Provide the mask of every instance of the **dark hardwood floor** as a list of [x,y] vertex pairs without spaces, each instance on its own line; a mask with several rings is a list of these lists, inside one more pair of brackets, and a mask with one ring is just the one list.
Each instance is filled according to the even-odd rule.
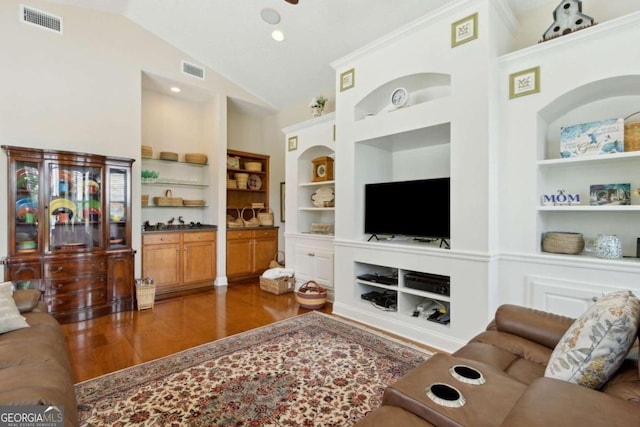
[[[185,296],[155,302],[154,309],[119,313],[79,322],[62,325],[70,355],[74,378],[76,383],[161,357],[202,344],[301,314],[310,311],[299,307],[293,293],[275,295],[261,290],[257,280],[252,282],[233,283],[226,287]],[[322,311],[331,313],[332,305],[328,303]]]

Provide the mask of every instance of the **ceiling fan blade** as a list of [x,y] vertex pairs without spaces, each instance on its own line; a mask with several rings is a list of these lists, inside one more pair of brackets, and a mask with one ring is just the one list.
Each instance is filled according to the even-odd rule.
[[294,5],[298,4],[298,0],[284,0],[287,2],[291,4],[295,4]]

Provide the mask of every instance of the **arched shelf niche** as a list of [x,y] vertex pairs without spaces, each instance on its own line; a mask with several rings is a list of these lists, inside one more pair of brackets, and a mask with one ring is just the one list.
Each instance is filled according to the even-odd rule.
[[392,80],[376,88],[364,97],[354,108],[354,118],[356,121],[377,115],[381,112],[395,110],[390,101],[391,94],[394,89],[401,87],[407,90],[409,97],[407,105],[402,108],[407,108],[437,99],[449,96],[451,92],[451,76],[448,74],[426,72],[407,75]]
[[[602,120],[627,117],[633,113],[640,111],[640,75],[624,75],[598,80],[573,89],[560,96],[550,103],[540,111],[538,116],[540,137],[540,149],[538,155],[539,160],[560,159],[560,132],[562,127],[576,124]],[[640,119],[636,115],[634,120]]]

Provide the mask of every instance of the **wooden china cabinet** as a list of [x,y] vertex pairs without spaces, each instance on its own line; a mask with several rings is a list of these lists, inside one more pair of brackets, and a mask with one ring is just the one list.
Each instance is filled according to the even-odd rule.
[[83,153],[6,146],[2,146],[8,161],[8,254],[2,261],[5,268],[5,280],[22,281],[41,291],[49,312],[61,322],[79,321],[114,312],[132,310],[134,306],[134,251],[131,246],[131,167],[134,160]]

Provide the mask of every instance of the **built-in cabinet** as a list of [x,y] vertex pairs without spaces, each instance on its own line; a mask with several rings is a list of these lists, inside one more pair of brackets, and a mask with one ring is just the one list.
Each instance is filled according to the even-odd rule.
[[275,227],[275,218],[270,225],[268,219],[262,222],[257,222],[261,212],[266,219],[269,213],[275,217],[269,205],[269,156],[265,155],[234,150],[227,150],[227,218],[237,221],[237,225],[228,227],[226,235],[227,240],[226,247],[227,256],[226,263],[227,278],[233,281],[250,278],[254,278],[262,274],[269,266],[270,261],[274,259],[278,250],[278,227]]
[[143,248],[142,253],[142,276],[152,278],[156,288],[156,297],[160,298],[173,295],[177,292],[181,292],[212,287],[216,276],[216,231],[209,230],[205,231],[178,231],[145,233],[142,237]]
[[[627,116],[640,109],[640,78],[636,61],[621,47],[625,40],[640,38],[640,13],[636,13],[510,53],[511,21],[504,9],[498,12],[493,1],[460,2],[414,22],[410,28],[405,28],[335,62],[337,91],[336,108],[336,175],[340,190],[336,193],[335,264],[336,286],[334,312],[446,350],[454,350],[482,329],[501,303],[522,304],[574,317],[601,294],[617,289],[639,290],[640,264],[637,252],[640,177],[637,151],[576,158],[561,158],[560,131],[563,126]],[[451,228],[450,250],[409,240],[370,241],[364,233],[364,184],[427,178],[450,176]],[[589,245],[600,234],[616,234],[622,239],[624,259],[598,259],[589,251],[577,256],[542,252],[541,237],[548,231],[581,232]],[[631,183],[631,205],[590,205],[590,184]],[[446,296],[405,287],[402,276],[413,272],[448,277],[451,293]],[[429,220],[428,210],[438,209],[438,201],[418,193],[403,208],[407,221]],[[452,47],[451,24],[477,13],[478,38]],[[434,300],[445,306],[450,315],[446,326],[411,315],[425,300]],[[373,291],[389,292],[397,297],[395,311],[380,310],[362,296]],[[551,206],[543,202],[543,196],[561,192],[580,195],[580,205]],[[364,273],[389,272],[400,277],[397,285],[387,285],[361,279]],[[537,71],[536,89],[525,95],[519,94],[518,78]],[[398,109],[389,100],[397,87],[408,90],[408,102]],[[424,210],[413,208],[419,200]]]
[[[638,226],[640,219],[640,198],[637,193],[640,182],[640,151],[630,151],[626,145],[624,152],[573,157],[562,157],[560,151],[560,134],[562,127],[591,122],[626,117],[640,109],[640,73],[635,60],[624,53],[622,42],[640,37],[640,13],[636,12],[545,43],[499,57],[499,76],[503,80],[520,71],[538,67],[541,79],[540,93],[510,99],[505,85],[501,98],[502,122],[500,171],[510,179],[501,180],[500,193],[507,201],[501,205],[500,244],[503,254],[500,293],[506,300],[574,317],[604,293],[619,289],[629,289],[639,294],[640,261],[637,250]],[[541,246],[542,236],[549,231],[581,232],[586,242],[586,249],[582,254],[572,255],[543,252]],[[631,185],[630,205],[591,204],[590,185],[612,184],[627,183]],[[615,234],[621,239],[623,259],[602,259],[595,256],[592,244],[599,234]],[[542,197],[560,192],[580,197],[580,202],[562,205],[545,204]],[[598,58],[598,67],[593,66],[592,58]]]
[[335,195],[336,190],[335,169],[336,165],[335,146],[336,129],[334,112],[284,128],[286,151],[286,185],[287,189],[285,231],[285,258],[287,266],[294,269],[297,286],[311,280],[328,289],[328,299],[333,302],[334,286],[334,253],[333,244],[336,208]]
[[226,264],[227,276],[230,280],[235,280],[258,276],[268,269],[270,263],[274,258],[278,250],[278,227],[261,227],[259,228],[247,228],[240,230],[227,230],[227,260]]
[[133,288],[134,252],[131,246],[131,169],[133,160],[83,153],[2,146],[8,158],[8,228],[9,254],[2,260],[5,267],[5,280],[19,280],[42,279],[36,281],[50,313],[62,322],[83,320],[109,313],[132,309],[134,302]]

